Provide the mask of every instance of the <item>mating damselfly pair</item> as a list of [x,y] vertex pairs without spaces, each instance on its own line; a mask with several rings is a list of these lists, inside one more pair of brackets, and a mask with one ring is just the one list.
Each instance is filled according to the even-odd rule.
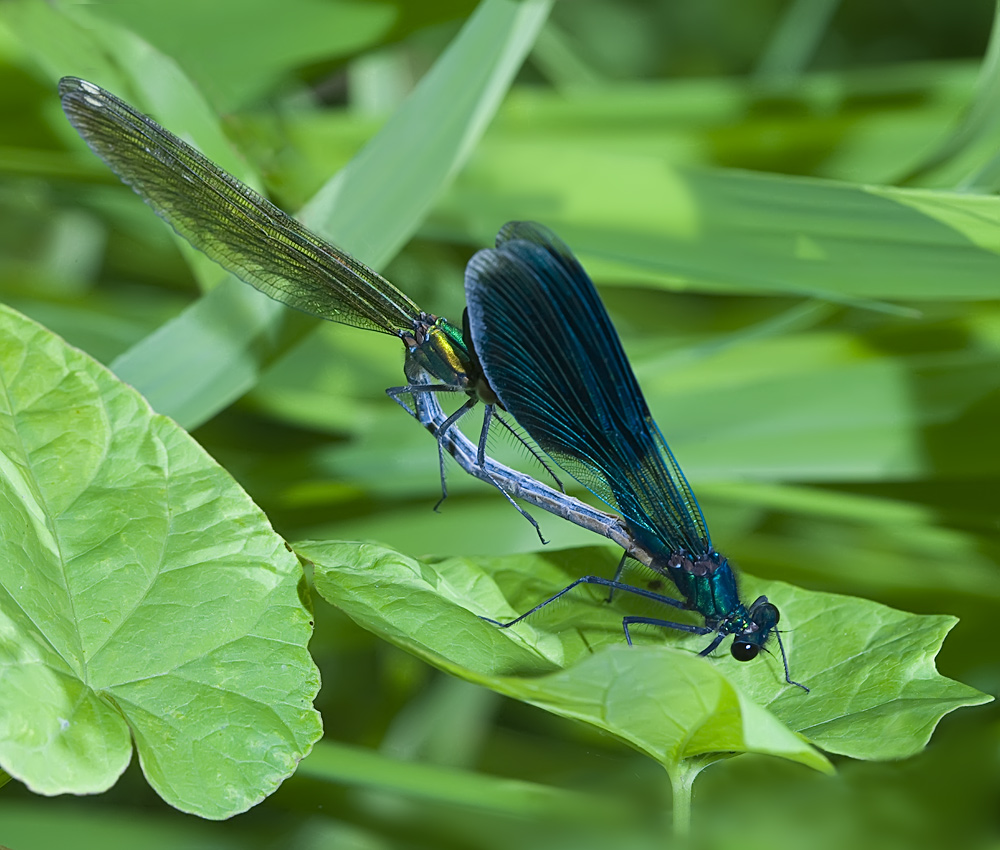
[[[779,609],[763,595],[747,606],[741,600],[732,566],[715,549],[699,504],[652,416],[609,317],[589,276],[565,244],[543,225],[514,221],[501,228],[494,247],[478,252],[468,264],[465,279],[467,306],[461,326],[426,312],[379,274],[312,232],[177,137],[106,90],[78,78],[66,77],[59,83],[63,108],[72,125],[101,159],[184,238],[228,270],[276,300],[325,319],[398,337],[404,343],[406,384],[386,391],[406,408],[405,396],[429,392],[465,393],[467,400],[436,427],[444,492],[442,438],[477,402],[486,409],[478,444],[478,465],[484,465],[488,432],[494,420],[518,437],[506,411],[532,440],[524,443],[551,475],[546,456],[619,513],[632,541],[650,555],[649,566],[675,583],[681,597],[677,599],[620,581],[629,552],[627,548],[614,578],[586,575],[515,619],[503,623],[483,616],[502,628],[509,628],[581,584],[600,585],[701,615],[704,626],[645,616],[625,616],[621,625],[630,644],[630,627],[641,623],[715,637],[700,654],[706,656],[732,635],[731,655],[744,662],[757,656],[774,634],[779,646],[786,682],[808,690],[792,679],[778,629]],[[539,529],[498,483],[507,498]]]

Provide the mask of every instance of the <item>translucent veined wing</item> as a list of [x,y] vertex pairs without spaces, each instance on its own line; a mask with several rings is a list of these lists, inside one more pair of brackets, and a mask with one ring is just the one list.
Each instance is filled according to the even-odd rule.
[[104,162],[187,241],[228,270],[280,302],[328,320],[394,335],[411,331],[421,311],[409,298],[371,269],[318,236],[164,128],[106,90],[79,78],[65,77],[59,83],[62,106],[71,124]]

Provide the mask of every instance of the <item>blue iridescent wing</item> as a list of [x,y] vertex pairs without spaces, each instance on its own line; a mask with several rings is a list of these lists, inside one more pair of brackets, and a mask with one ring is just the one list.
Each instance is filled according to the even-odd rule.
[[682,548],[695,555],[711,551],[710,537],[698,503],[651,415],[615,330],[591,280],[567,247],[545,227],[527,222],[511,222],[499,232],[496,248],[478,252],[467,266],[465,286],[473,341],[485,374],[504,406],[547,454],[597,496],[621,512],[641,542],[664,553]]

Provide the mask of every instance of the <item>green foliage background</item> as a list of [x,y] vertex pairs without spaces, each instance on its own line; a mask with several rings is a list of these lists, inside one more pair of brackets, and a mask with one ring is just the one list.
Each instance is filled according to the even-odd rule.
[[[991,5],[789,3],[738,0],[674,3],[575,0],[558,4],[483,141],[385,274],[429,311],[459,317],[463,263],[509,218],[541,219],[575,247],[600,287],[660,425],[696,488],[720,548],[754,575],[961,619],[938,660],[942,673],[994,694],[1000,689],[994,619],[998,601],[1000,362],[1000,207],[996,204],[997,66],[988,48]],[[329,745],[349,745],[334,758],[321,747],[279,791],[251,812],[225,824],[196,823],[159,802],[134,766],[112,790],[94,799],[35,798],[12,782],[0,791],[0,842],[15,848],[74,846],[363,847],[653,846],[664,842],[667,783],[658,765],[593,731],[440,674],[318,602],[312,650],[324,677],[319,699]],[[314,329],[269,368],[248,394],[205,421],[190,413],[195,438],[243,485],[285,538],[372,539],[413,556],[498,555],[536,550],[535,534],[495,493],[451,469],[449,501],[434,514],[438,487],[434,446],[381,392],[401,379],[399,346],[376,335],[328,325]],[[295,211],[370,138],[470,15],[474,3],[326,3],[291,0],[282,4],[123,4],[97,8],[91,27],[131,30],[170,58],[224,120],[226,134],[208,154],[238,174],[260,176],[279,205]],[[43,27],[36,3],[13,0],[0,9],[0,297],[123,374],[143,366],[132,348],[181,311],[216,272],[177,246],[166,228],[81,147],[58,110],[54,79],[106,61],[141,80],[145,51],[50,63],[62,36],[59,3]],[[695,790],[694,830],[713,846],[752,836],[770,846],[839,846],[868,839],[890,847],[940,843],[996,847],[1000,736],[996,707],[951,714],[923,754],[895,764],[839,761],[835,777],[764,757],[742,757],[706,771]],[[388,185],[351,215],[362,238],[372,210],[400,205],[409,187]],[[577,528],[540,516],[553,548],[596,542]],[[363,260],[382,263],[394,248],[350,245]],[[158,75],[142,84],[169,101],[173,82]],[[550,797],[522,780],[566,789]],[[483,778],[510,777],[503,794]]]

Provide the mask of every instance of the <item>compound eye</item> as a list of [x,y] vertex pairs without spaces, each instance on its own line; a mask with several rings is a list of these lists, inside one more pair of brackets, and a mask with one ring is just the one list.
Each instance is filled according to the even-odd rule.
[[734,640],[731,646],[731,654],[737,660],[743,662],[753,660],[758,654],[761,648],[755,644],[744,641]]
[[757,626],[763,629],[770,629],[777,625],[780,618],[780,614],[777,607],[769,602],[764,602],[751,608],[750,617]]

